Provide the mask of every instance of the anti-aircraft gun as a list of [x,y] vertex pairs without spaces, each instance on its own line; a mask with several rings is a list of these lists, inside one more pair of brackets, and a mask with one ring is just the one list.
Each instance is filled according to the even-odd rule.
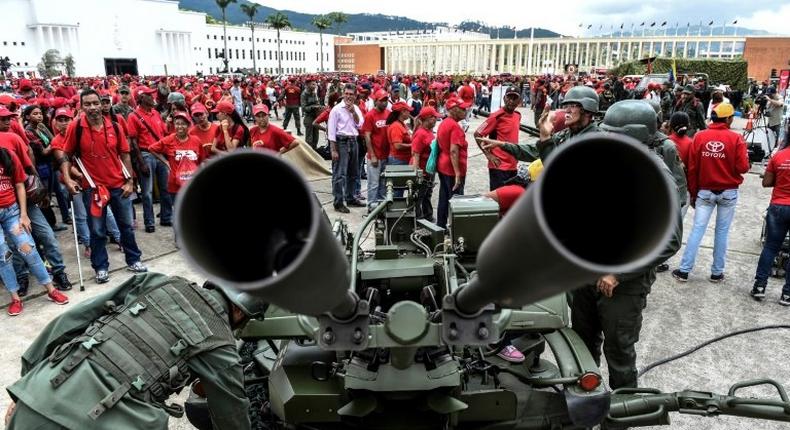
[[[330,222],[297,170],[265,152],[241,151],[216,159],[200,170],[182,193],[177,211],[178,239],[186,257],[213,282],[228,285],[271,303],[264,320],[252,320],[238,334],[247,350],[248,389],[256,386],[252,415],[258,429],[581,429],[603,424],[611,428],[669,424],[669,411],[706,415],[728,414],[790,422],[790,404],[782,387],[771,380],[736,384],[726,396],[700,392],[663,393],[642,389],[607,391],[591,354],[570,326],[565,292],[593,281],[601,275],[650,267],[667,242],[676,222],[677,204],[662,168],[643,146],[627,137],[592,134],[564,144],[554,152],[541,176],[500,221],[498,204],[484,197],[453,197],[447,230],[418,217],[415,208],[423,174],[408,166],[390,166],[385,170],[386,196],[352,235],[345,221]],[[200,429],[212,428],[197,384],[186,405],[190,421]],[[736,389],[759,383],[774,384],[782,401],[737,398]],[[523,364],[512,364],[496,357],[496,346],[509,341],[527,356]],[[267,188],[264,201],[250,199],[248,186]],[[375,245],[367,251],[360,246],[372,232]],[[617,207],[611,211],[583,210],[603,205]],[[554,361],[545,360],[549,347]]]

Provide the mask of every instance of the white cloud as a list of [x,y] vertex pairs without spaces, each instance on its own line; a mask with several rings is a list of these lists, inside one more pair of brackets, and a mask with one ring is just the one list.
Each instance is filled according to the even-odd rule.
[[738,18],[738,26],[744,27],[757,30],[763,30],[777,34],[789,34],[788,23],[790,23],[790,4],[785,4],[777,10],[761,10],[757,11],[750,16]]

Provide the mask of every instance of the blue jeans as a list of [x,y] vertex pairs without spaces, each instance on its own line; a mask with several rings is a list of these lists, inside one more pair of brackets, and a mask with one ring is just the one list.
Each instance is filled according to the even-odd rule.
[[[91,215],[89,219],[90,233],[91,263],[94,270],[108,270],[109,266],[108,255],[106,249],[107,234],[106,227],[106,215],[108,206],[112,209],[120,230],[120,243],[123,248],[127,265],[131,265],[140,261],[142,254],[137,245],[132,225],[131,207],[132,203],[130,198],[122,198],[122,188],[110,189],[110,198],[108,205],[104,207],[100,217],[95,217]],[[83,194],[83,202],[87,208],[91,203],[92,190],[86,190]]]
[[437,225],[446,229],[449,212],[449,201],[453,195],[464,195],[464,187],[465,177],[462,177],[460,186],[454,192],[452,189],[455,183],[455,177],[438,173],[439,181],[439,193],[437,213]]
[[344,205],[344,201],[351,202],[355,200],[353,194],[356,178],[359,174],[357,170],[358,166],[358,146],[356,136],[343,136],[337,135],[336,146],[339,156],[338,160],[332,162],[332,189],[334,200],[334,206],[337,207]]
[[[74,212],[73,216],[77,231],[78,241],[86,246],[90,246],[90,231],[87,220],[88,216],[83,198],[81,192],[73,197]],[[119,243],[121,235],[111,209],[107,207],[106,214],[106,223],[105,227],[108,234]]]
[[[755,276],[755,285],[760,286],[767,286],[767,280],[771,273],[771,269],[775,258],[779,252],[790,228],[790,206],[771,204],[768,209],[766,219],[765,243],[759,259]],[[785,283],[782,294],[790,295],[790,271],[786,270]]]
[[714,209],[716,209],[716,220],[714,241],[713,260],[711,268],[711,275],[717,275],[724,274],[725,260],[729,230],[733,218],[738,196],[738,189],[729,189],[717,194],[709,190],[700,190],[697,196],[693,227],[687,240],[687,244],[678,270],[689,273],[693,268],[700,244]]
[[[36,243],[42,246],[44,255],[51,265],[53,274],[57,274],[63,272],[65,268],[62,255],[59,248],[59,243],[51,227],[38,206],[32,205],[27,208],[29,217],[31,221],[32,236]],[[18,277],[24,277],[28,276],[28,270],[25,264],[25,260],[18,250],[14,250],[13,261],[14,269]]]
[[16,292],[19,288],[13,266],[10,258],[11,252],[5,239],[10,239],[14,246],[19,252],[32,273],[40,285],[49,285],[52,281],[37,250],[32,237],[22,227],[19,222],[20,218],[20,208],[15,202],[13,205],[5,208],[0,208],[0,224],[5,234],[0,236],[0,276],[8,291],[12,293]]
[[376,204],[384,199],[386,192],[386,185],[382,175],[387,164],[387,159],[379,159],[377,166],[373,167],[369,161],[367,164],[367,202],[369,209],[372,209]]
[[[171,198],[167,190],[167,183],[169,174],[169,170],[168,166],[149,152],[143,151],[142,156],[150,172],[149,176],[140,178],[142,190],[142,196],[144,224],[147,228],[155,225],[155,217],[152,198],[153,184],[154,176],[156,178],[159,191],[160,203],[160,222],[167,223],[172,222],[172,214],[173,210]],[[119,214],[115,213],[116,217]]]

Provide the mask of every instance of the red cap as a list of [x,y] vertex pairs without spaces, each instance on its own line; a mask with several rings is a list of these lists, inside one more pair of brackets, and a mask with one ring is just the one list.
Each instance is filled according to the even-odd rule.
[[388,99],[389,95],[385,90],[381,89],[380,89],[375,91],[372,97],[374,101],[375,100]]
[[31,81],[28,79],[20,79],[18,83],[18,86],[20,90],[29,90],[33,88]]
[[173,120],[177,119],[179,118],[184,120],[189,124],[191,124],[191,120],[189,116],[186,112],[182,111],[177,111],[177,112],[173,114]]
[[438,118],[442,117],[441,116],[432,106],[426,106],[424,107],[423,107],[418,115],[418,118],[423,119],[425,119],[432,116]]
[[411,112],[413,109],[406,102],[400,101],[395,103],[391,106],[391,111],[395,112],[396,111],[406,111]]
[[201,103],[196,103],[191,106],[191,112],[193,116],[197,113],[201,113],[208,114],[208,111],[206,107]]
[[55,113],[54,118],[62,117],[64,116],[69,118],[73,118],[73,115],[70,109],[66,108],[58,108]]
[[135,89],[135,95],[139,97],[140,95],[147,94],[153,94],[157,92],[157,90],[156,89],[145,86],[140,86]]
[[0,105],[4,105],[7,106],[11,104],[16,103],[16,99],[10,95],[8,94],[4,94],[0,95]]
[[52,100],[51,104],[53,108],[57,109],[62,107],[66,105],[66,99],[62,97],[56,97]]
[[8,110],[5,106],[0,106],[0,118],[4,118],[9,117],[16,116],[17,114]]
[[232,103],[225,101],[223,101],[218,103],[216,107],[212,111],[213,113],[217,113],[221,112],[227,114],[231,114],[235,109],[234,105]]
[[264,114],[269,115],[269,109],[266,105],[262,104],[258,104],[258,105],[253,106],[252,111],[253,116],[257,116],[257,114],[262,113],[266,113]]
[[455,107],[459,107],[463,109],[468,109],[471,105],[470,101],[465,103],[462,99],[455,97],[448,99],[445,105],[445,106],[447,110],[451,109]]

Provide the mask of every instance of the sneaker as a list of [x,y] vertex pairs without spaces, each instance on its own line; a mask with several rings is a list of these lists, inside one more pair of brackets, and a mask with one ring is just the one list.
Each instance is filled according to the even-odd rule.
[[665,263],[661,264],[656,267],[656,272],[659,273],[665,272],[669,270],[669,265]]
[[497,353],[497,356],[501,358],[506,361],[513,363],[521,363],[525,361],[525,357],[514,345],[508,345]]
[[28,294],[29,284],[29,280],[28,276],[17,277],[18,289],[17,293],[20,297],[24,297]]
[[8,308],[7,312],[9,316],[16,316],[20,314],[23,310],[22,300],[16,300],[12,299],[11,303]]
[[68,291],[72,289],[72,285],[65,271],[60,272],[53,275],[53,281],[58,291]]
[[135,273],[145,273],[148,271],[147,267],[140,262],[138,261],[128,266],[127,269],[128,270]]
[[155,231],[155,226],[146,226],[145,228],[145,232],[148,233],[154,233]]
[[110,276],[109,278],[109,274],[107,270],[100,270],[96,272],[96,283],[101,284],[109,282]]
[[335,205],[334,208],[336,212],[345,213],[350,213],[350,210],[344,205]]
[[673,279],[674,278],[679,281],[683,282],[687,282],[688,278],[688,272],[684,272],[678,269],[677,269],[672,272]]
[[346,203],[347,206],[350,207],[366,207],[366,204],[358,200],[354,200]]
[[60,305],[64,305],[69,303],[69,301],[68,297],[56,289],[48,293],[47,296],[48,299],[56,304]]
[[754,285],[752,289],[750,294],[754,299],[758,301],[762,301],[764,299],[766,286],[762,286]]
[[724,279],[724,273],[716,275],[712,274],[710,276],[709,281],[713,283],[718,283],[723,281]]
[[778,303],[783,306],[790,306],[790,294],[782,294]]

